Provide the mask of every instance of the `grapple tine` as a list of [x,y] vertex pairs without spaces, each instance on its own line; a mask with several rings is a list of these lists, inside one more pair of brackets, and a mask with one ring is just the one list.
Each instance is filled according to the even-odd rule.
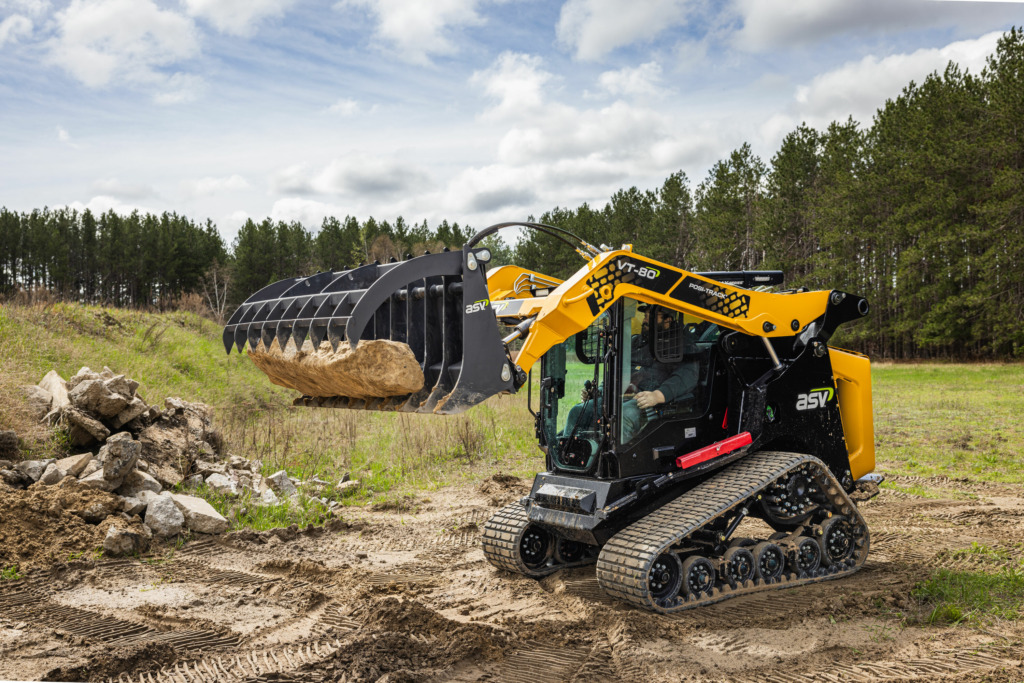
[[257,324],[251,323],[246,326],[246,332],[250,349],[257,347],[260,341],[260,326]]
[[288,340],[291,335],[293,324],[289,321],[281,321],[276,325],[275,335],[280,349],[284,351]]
[[240,354],[244,349],[245,344],[246,340],[246,335],[245,330],[242,325],[235,326],[234,339],[235,344],[237,347]]

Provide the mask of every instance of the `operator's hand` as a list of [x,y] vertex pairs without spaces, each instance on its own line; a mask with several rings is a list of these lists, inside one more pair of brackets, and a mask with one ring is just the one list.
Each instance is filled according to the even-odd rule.
[[590,395],[587,389],[583,388],[580,395],[581,401],[585,402],[590,399]]
[[644,391],[637,393],[635,397],[637,405],[640,409],[645,409],[650,408],[665,402],[665,395],[659,390],[653,391]]

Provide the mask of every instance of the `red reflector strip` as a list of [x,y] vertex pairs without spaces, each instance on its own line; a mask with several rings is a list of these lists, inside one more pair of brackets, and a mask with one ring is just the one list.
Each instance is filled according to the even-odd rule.
[[752,443],[752,438],[749,432],[744,432],[678,457],[676,463],[681,469],[685,469],[739,449]]

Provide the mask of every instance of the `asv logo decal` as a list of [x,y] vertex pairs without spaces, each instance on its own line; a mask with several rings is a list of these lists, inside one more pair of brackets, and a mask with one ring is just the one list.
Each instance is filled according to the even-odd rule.
[[637,268],[637,264],[627,261],[619,260],[616,264],[619,270],[626,273],[631,273],[635,271],[636,275],[641,278],[654,279],[660,275],[660,271],[657,269],[644,266]]
[[485,310],[489,304],[489,299],[483,299],[485,300],[480,300],[466,306],[465,312],[467,315]]
[[808,410],[824,408],[828,402],[832,400],[834,391],[831,387],[813,389],[807,393],[798,395],[798,399],[796,405],[796,410]]

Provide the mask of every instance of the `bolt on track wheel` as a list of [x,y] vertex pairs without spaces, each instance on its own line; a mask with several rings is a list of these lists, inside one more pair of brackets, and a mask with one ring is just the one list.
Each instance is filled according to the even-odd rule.
[[791,568],[798,573],[810,573],[815,571],[820,566],[822,553],[820,546],[816,540],[805,536],[794,538],[790,559],[791,563]]
[[663,553],[655,559],[648,573],[648,587],[654,600],[660,603],[670,601],[679,593],[682,583],[682,564],[677,555],[670,553]]
[[756,563],[757,575],[762,579],[766,581],[772,581],[777,579],[782,575],[785,564],[785,556],[781,548],[774,543],[768,542],[760,542],[752,550]]
[[704,595],[710,595],[715,584],[715,570],[711,562],[706,558],[694,555],[687,558],[682,564],[683,590],[686,595],[691,595],[699,598]]
[[755,577],[756,565],[754,555],[747,547],[734,547],[727,550],[723,556],[722,574],[722,580],[726,582],[742,583]]
[[835,564],[843,562],[852,555],[854,548],[854,537],[853,528],[849,521],[843,516],[834,516],[822,522],[819,542],[822,553],[822,560],[830,564]]
[[551,535],[545,530],[536,526],[530,526],[523,534],[519,547],[520,556],[523,562],[528,568],[535,569],[545,565],[551,555],[553,545]]
[[566,539],[560,539],[556,542],[555,549],[555,558],[561,563],[568,564],[576,562],[582,559],[586,550],[586,545],[577,541]]

